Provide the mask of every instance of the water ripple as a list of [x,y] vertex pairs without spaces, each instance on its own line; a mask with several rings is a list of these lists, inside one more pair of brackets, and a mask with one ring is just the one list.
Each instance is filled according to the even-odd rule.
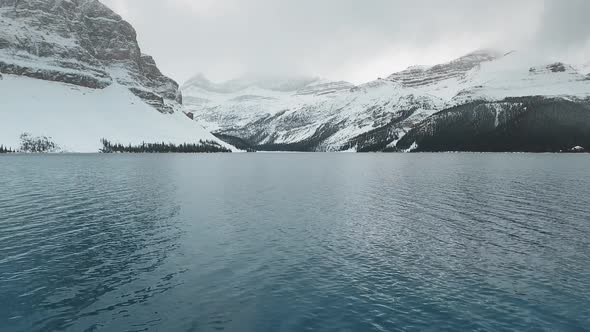
[[590,205],[589,159],[582,155],[473,154],[361,155],[315,154],[247,154],[227,156],[144,155],[2,156],[0,162],[0,331],[297,331],[500,330],[531,331],[582,330],[590,326]]

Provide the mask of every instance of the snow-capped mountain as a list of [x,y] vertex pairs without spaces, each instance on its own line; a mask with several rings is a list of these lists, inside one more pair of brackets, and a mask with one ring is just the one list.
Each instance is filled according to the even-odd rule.
[[53,136],[60,145],[77,152],[97,152],[102,137],[125,143],[168,141],[172,143],[197,142],[201,140],[219,141],[183,113],[182,96],[177,83],[161,73],[152,57],[141,52],[133,27],[118,15],[97,0],[0,0],[0,109],[4,118],[0,123],[0,143],[16,147],[19,133],[30,131],[34,134]]
[[331,101],[343,92],[349,91],[355,86],[347,82],[333,82],[317,78],[285,78],[279,77],[271,78],[267,77],[257,78],[248,77],[217,84],[211,82],[201,75],[197,75],[182,86],[183,94],[186,94],[185,103],[186,107],[193,112],[195,119],[204,124],[207,129],[224,132],[233,130],[237,128],[249,128],[246,130],[257,130],[250,124],[271,116],[281,114],[285,111],[298,108],[322,100]]
[[[194,117],[225,140],[248,147],[267,150],[333,151],[430,150],[429,145],[420,143],[424,135],[437,136],[437,114],[463,106],[462,115],[471,114],[471,118],[479,118],[481,107],[475,111],[467,106],[485,104],[489,110],[483,113],[493,112],[490,130],[502,129],[517,117],[534,111],[535,107],[561,107],[564,102],[571,102],[581,109],[581,118],[574,112],[580,127],[573,131],[590,132],[590,122],[586,122],[590,93],[590,81],[583,68],[587,67],[537,59],[522,52],[504,53],[488,50],[474,52],[450,62],[433,66],[415,66],[381,79],[358,86],[342,82],[318,81],[297,89],[277,91],[254,84],[235,90],[208,90],[193,82],[208,82],[202,76],[185,84],[182,88]],[[510,117],[504,111],[519,107],[525,111]],[[590,144],[581,133],[577,145]],[[456,133],[461,139],[470,140],[469,136]],[[536,96],[543,96],[543,105],[533,103],[541,101]],[[568,115],[559,114],[563,121]],[[522,98],[516,102],[509,98]],[[475,145],[474,150],[484,149]],[[408,143],[411,136],[416,140]],[[552,145],[548,150],[558,149]],[[524,145],[524,150],[533,148]],[[414,132],[420,130],[421,136]]]

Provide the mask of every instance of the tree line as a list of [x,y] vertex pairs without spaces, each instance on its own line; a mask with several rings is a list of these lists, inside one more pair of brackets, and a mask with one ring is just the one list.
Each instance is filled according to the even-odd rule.
[[38,153],[59,152],[59,147],[53,142],[51,137],[43,136],[34,136],[29,133],[23,133],[20,137],[20,145],[17,151],[10,148],[0,144],[0,153],[14,153],[18,152],[27,153]]
[[3,146],[5,145],[0,145],[0,154],[12,153],[16,152],[10,148]]
[[43,136],[33,136],[29,133],[23,133],[20,137],[21,141],[20,152],[31,153],[41,153],[58,152],[59,148],[56,143],[53,142],[51,137]]
[[206,141],[200,140],[199,143],[186,143],[178,144],[160,142],[162,143],[147,143],[143,142],[138,145],[123,145],[119,143],[113,143],[108,140],[103,138],[101,139],[102,147],[100,150],[101,153],[227,153],[232,151],[213,141],[207,140]]

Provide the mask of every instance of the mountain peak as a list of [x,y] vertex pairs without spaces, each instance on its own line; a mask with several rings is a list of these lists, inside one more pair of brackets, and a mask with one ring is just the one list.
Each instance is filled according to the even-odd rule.
[[446,63],[436,65],[428,67],[426,66],[413,66],[403,71],[395,73],[389,76],[387,80],[401,84],[407,87],[414,87],[428,85],[449,79],[460,79],[465,77],[468,72],[482,63],[495,60],[502,57],[502,53],[498,51],[489,49],[480,49],[472,52]]
[[498,58],[507,53],[496,49],[488,48],[481,48],[483,49],[478,49],[467,54],[458,59],[472,57],[470,58],[477,57]]

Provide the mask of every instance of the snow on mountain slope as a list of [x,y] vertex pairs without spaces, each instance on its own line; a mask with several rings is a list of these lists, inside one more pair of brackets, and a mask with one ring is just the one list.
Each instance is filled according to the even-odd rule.
[[[132,93],[124,86],[114,83],[103,89],[93,89],[67,84],[4,74],[0,80],[0,108],[2,116],[0,123],[0,143],[15,149],[19,147],[19,136],[26,132],[36,135],[50,136],[63,150],[71,152],[98,152],[101,146],[100,140],[104,138],[124,144],[139,144],[143,142],[196,143],[200,140],[220,141],[195,122],[190,120],[182,113],[164,114],[156,111]],[[228,144],[222,143],[226,148],[232,148]]]
[[[418,124],[434,114],[448,108],[478,100],[501,100],[508,97],[541,96],[575,99],[590,98],[590,81],[577,67],[542,59],[525,53],[515,52],[505,54],[495,51],[486,50],[474,52],[448,63],[425,67],[412,67],[388,77],[355,87],[333,81],[324,84],[339,86],[329,93],[303,93],[266,90],[256,86],[229,93],[205,91],[199,86],[187,82],[182,89],[196,118],[206,124],[207,128],[219,134],[237,137],[261,149],[286,149],[320,151],[361,150],[376,146],[394,146],[404,135]],[[306,91],[308,87],[298,90]]]
[[193,112],[196,119],[208,129],[214,131],[221,131],[245,126],[254,121],[281,113],[287,110],[299,108],[319,100],[330,99],[341,92],[349,90],[355,86],[346,82],[333,82],[316,78],[245,78],[234,80],[219,84],[211,82],[201,75],[197,75],[182,86],[182,90],[185,95],[184,101],[187,108]]
[[466,83],[461,86],[462,90],[454,97],[452,103],[457,104],[476,99],[493,100],[498,100],[508,97],[534,96],[584,98],[590,96],[590,81],[574,66],[558,62],[548,62],[541,59],[533,60],[526,53],[515,52],[491,62],[482,64],[480,68],[469,72]]
[[110,9],[97,0],[0,0],[0,112],[3,117],[0,127],[0,143],[17,149],[19,135],[26,131],[36,135],[51,135],[61,147],[71,152],[98,152],[101,137],[123,144],[134,144],[143,142],[190,143],[195,144],[202,140],[210,140],[228,146],[186,116],[178,84],[161,73],[152,57],[141,52],[134,28]]
[[177,83],[162,74],[157,67],[153,58],[141,53],[133,27],[110,9],[96,0],[1,0],[0,5],[0,73],[19,75],[101,89],[115,83],[126,86],[132,92],[161,112],[168,113],[174,112],[178,102],[182,100]]

